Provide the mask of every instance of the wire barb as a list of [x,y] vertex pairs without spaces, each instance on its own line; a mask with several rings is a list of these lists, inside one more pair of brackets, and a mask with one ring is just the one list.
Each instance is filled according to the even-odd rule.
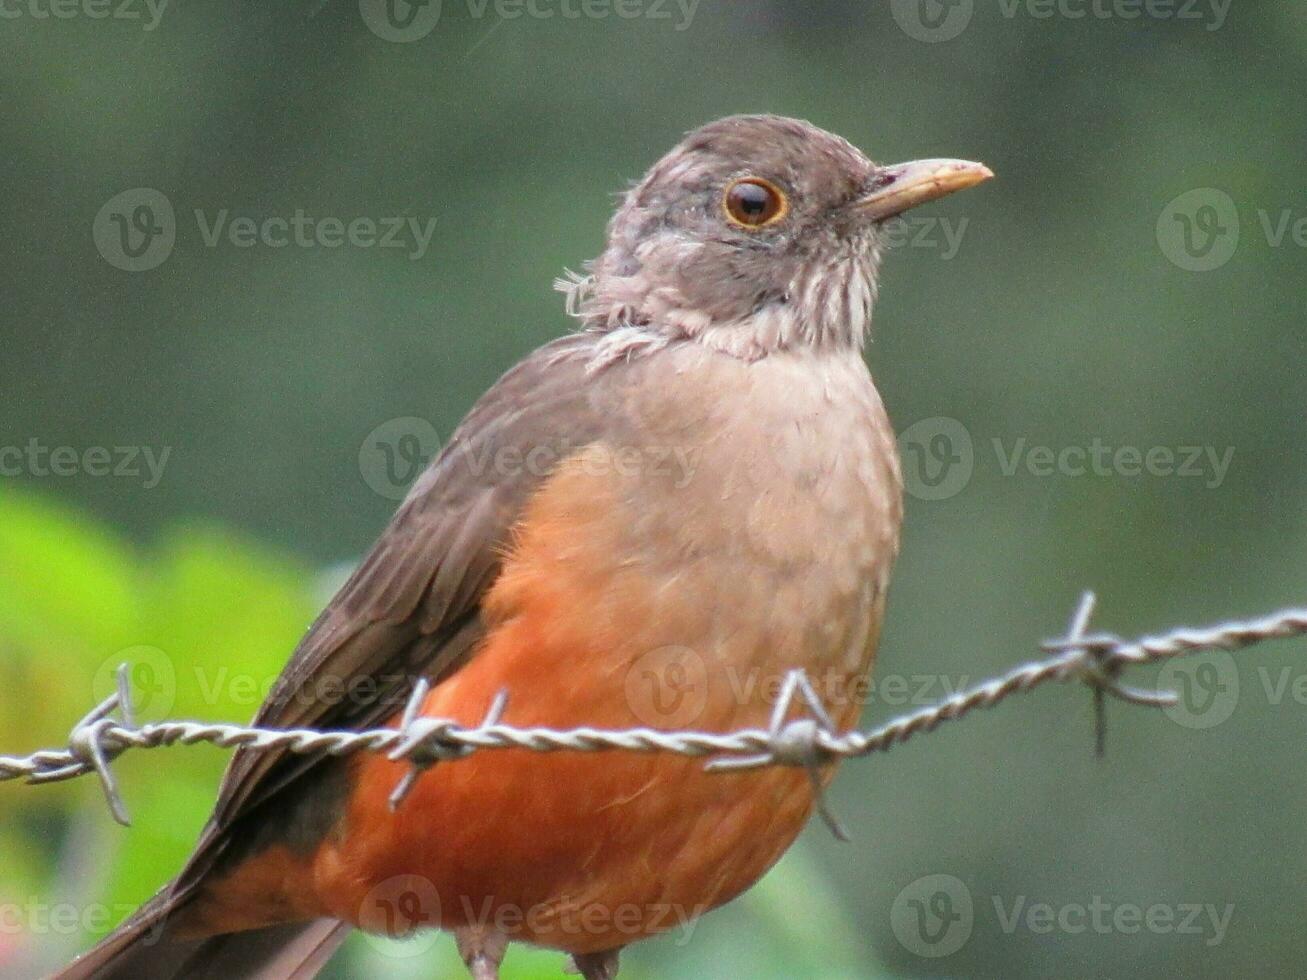
[[[1130,641],[1108,634],[1086,632],[1094,604],[1093,593],[1084,593],[1064,636],[1041,645],[1047,656],[868,731],[839,732],[803,671],[788,672],[767,729],[745,729],[728,733],[651,729],[521,728],[501,723],[508,693],[499,691],[478,727],[465,728],[449,719],[425,718],[420,713],[430,691],[429,681],[418,679],[398,727],[358,731],[259,728],[189,721],[137,722],[125,665],[118,670],[116,690],[73,726],[65,748],[40,750],[25,756],[0,756],[0,781],[55,782],[95,773],[115,820],[129,823],[110,765],[123,751],[202,742],[248,750],[341,756],[360,751],[382,752],[412,765],[389,798],[392,809],[403,801],[423,769],[482,750],[519,749],[538,751],[672,753],[690,757],[711,757],[706,768],[719,773],[779,764],[804,767],[812,781],[816,809],[839,839],[848,839],[824,798],[823,768],[836,759],[864,756],[891,748],[920,733],[1053,681],[1077,680],[1089,684],[1095,693],[1096,745],[1101,755],[1105,695],[1152,708],[1176,704],[1174,692],[1137,689],[1121,683],[1118,676],[1128,667],[1157,663],[1211,649],[1236,650],[1269,640],[1307,635],[1307,608],[1289,609],[1250,621],[1232,621],[1201,629],[1183,628]],[[787,720],[798,698],[807,708],[806,716]]]
[[[392,792],[388,800],[389,810],[394,812],[411,791],[418,777],[427,769],[436,763],[465,757],[473,751],[473,746],[458,741],[457,736],[465,730],[449,719],[421,717],[419,713],[430,689],[429,681],[424,677],[418,680],[403,713],[400,726],[401,740],[388,756],[392,761],[407,760],[412,766]],[[499,690],[477,730],[483,731],[498,725],[507,704],[508,690]]]
[[1085,633],[1097,602],[1095,593],[1088,590],[1082,594],[1080,602],[1070,621],[1065,638],[1044,643],[1042,649],[1080,656],[1082,662],[1081,679],[1092,688],[1095,740],[1095,756],[1100,759],[1105,756],[1106,738],[1106,695],[1110,694],[1128,703],[1145,706],[1168,707],[1175,703],[1176,695],[1172,692],[1147,691],[1125,685],[1117,679],[1125,664],[1121,661],[1112,659],[1111,655],[1121,643],[1119,638],[1104,634],[1090,636]]
[[[788,672],[772,712],[768,732],[767,751],[739,758],[713,759],[704,766],[706,771],[737,771],[774,765],[802,766],[809,776],[817,812],[834,837],[841,842],[850,842],[851,838],[830,808],[825,795],[821,774],[822,766],[832,761],[833,757],[818,741],[820,733],[839,737],[834,723],[803,670],[797,669]],[[786,721],[796,697],[801,697],[810,713],[809,717]]]
[[[97,775],[105,798],[114,819],[123,826],[130,826],[130,819],[109,763],[128,746],[111,740],[110,731],[119,727],[111,715],[117,710],[124,728],[135,728],[135,714],[130,688],[127,664],[120,664],[115,673],[116,691],[79,720],[70,731],[67,750],[70,761],[66,764],[34,773],[27,778],[30,783],[53,782],[94,771]],[[4,778],[3,758],[0,758],[0,779]]]

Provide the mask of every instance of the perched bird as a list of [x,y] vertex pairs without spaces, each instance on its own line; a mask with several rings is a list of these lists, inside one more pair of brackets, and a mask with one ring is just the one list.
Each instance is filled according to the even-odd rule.
[[[894,435],[863,358],[887,220],[909,208],[992,177],[984,165],[945,159],[879,167],[845,140],[799,120],[762,115],[725,118],[693,131],[626,193],[588,275],[560,283],[582,328],[535,351],[485,393],[415,485],[374,547],[306,634],[254,721],[262,727],[362,728],[395,723],[420,677],[431,683],[420,713],[476,726],[503,689],[510,695],[502,721],[517,726],[696,729],[719,732],[766,726],[780,678],[803,667],[841,729],[856,722],[859,685],[872,663],[899,538],[902,488]],[[338,758],[240,750],[228,768],[213,815],[183,872],[116,931],[58,975],[67,978],[311,977],[352,927],[399,935],[419,926],[449,929],[477,980],[496,977],[505,946],[514,940],[567,951],[588,980],[615,977],[619,949],[725,903],[754,884],[794,840],[814,808],[814,785],[804,770],[780,766],[727,773],[705,773],[702,760],[667,754],[535,752],[511,749],[479,752],[425,769],[396,809],[387,802],[411,766],[371,752]]]

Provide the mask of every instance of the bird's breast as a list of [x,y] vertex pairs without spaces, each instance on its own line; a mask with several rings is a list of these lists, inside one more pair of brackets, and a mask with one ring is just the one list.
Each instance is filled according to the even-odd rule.
[[681,641],[698,648],[708,664],[753,661],[759,669],[863,670],[868,666],[870,619],[884,592],[897,551],[902,510],[899,465],[893,432],[865,365],[855,352],[777,354],[752,363],[690,351],[652,368],[658,383],[634,386],[626,413],[634,422],[627,437],[681,461],[675,480],[634,473],[621,480],[612,514],[620,552],[656,585],[671,605],[680,592],[702,613],[694,622],[672,615],[670,623],[686,622]]
[[[856,715],[857,701],[848,687],[869,664],[897,539],[900,504],[894,441],[865,368],[857,358],[818,363],[786,358],[747,364],[719,355],[667,351],[618,389],[610,434],[574,453],[549,477],[523,510],[500,574],[483,604],[486,638],[468,663],[432,691],[423,713],[475,725],[498,690],[508,691],[507,723],[522,726],[728,730],[765,725],[786,670],[808,669],[843,726]],[[731,775],[704,773],[702,760],[675,755],[540,753],[509,750],[481,752],[426,772],[394,815],[384,802],[405,768],[374,756],[358,757],[347,818],[315,859],[315,876],[330,913],[378,928],[364,895],[416,873],[439,897],[441,923],[467,925],[481,912],[531,910],[512,935],[575,951],[602,950],[663,929],[729,899],[754,882],[790,844],[811,811],[807,774],[784,767]],[[635,909],[627,929],[570,930],[578,910]]]

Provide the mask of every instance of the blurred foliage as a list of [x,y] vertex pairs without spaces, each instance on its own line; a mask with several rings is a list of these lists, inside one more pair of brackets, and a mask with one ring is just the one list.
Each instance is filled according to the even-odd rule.
[[[248,716],[249,705],[201,705],[185,668],[245,658],[251,672],[275,669],[314,610],[305,569],[358,556],[394,507],[360,475],[359,446],[381,422],[416,415],[447,435],[477,395],[519,356],[568,327],[550,280],[598,252],[613,196],[693,125],[735,111],[770,111],[811,118],[886,160],[950,154],[987,161],[1000,179],[922,213],[968,225],[956,257],[908,245],[887,256],[869,360],[898,428],[939,415],[962,422],[975,446],[975,476],[946,500],[911,499],[878,673],[955,684],[1008,667],[1062,627],[1081,587],[1100,591],[1099,627],[1127,633],[1266,611],[1307,597],[1305,249],[1265,239],[1258,214],[1305,216],[1307,4],[1233,2],[1219,28],[1179,17],[1031,17],[1024,1],[975,0],[970,26],[947,43],[919,43],[895,23],[900,0],[702,2],[687,29],[645,19],[502,19],[447,0],[437,28],[415,44],[386,43],[366,28],[355,2],[172,3],[152,32],[131,21],[19,17],[0,21],[0,128],[6,192],[0,211],[0,445],[172,447],[160,482],[88,476],[0,476],[5,493],[0,591],[1,751],[55,741],[89,702],[99,665],[125,647],[156,646],[178,662],[177,712]],[[1196,731],[1159,714],[1111,704],[1107,760],[1091,759],[1088,700],[1076,689],[1045,691],[842,771],[833,802],[859,842],[849,849],[811,831],[787,929],[741,905],[708,917],[685,948],[656,943],[632,955],[633,968],[685,976],[875,976],[878,956],[899,974],[1000,977],[1300,976],[1307,949],[1302,925],[1305,705],[1267,692],[1304,672],[1301,642],[1242,654],[1238,708],[1225,723]],[[199,747],[121,760],[134,829],[111,828],[90,784],[32,790],[0,786],[0,871],[9,887],[47,897],[58,881],[134,901],[169,874],[202,818],[222,754]],[[435,216],[436,240],[419,261],[400,249],[206,247],[191,215]],[[1004,472],[991,445],[1087,446],[1095,437],[1110,445],[1234,448],[1225,480]],[[1170,932],[1004,930],[993,900],[1084,904],[1097,896],[1137,904],[1198,902],[1235,909],[1223,941]],[[180,232],[172,257],[151,272],[123,273],[96,254],[91,223],[109,198],[136,186],[158,188],[175,206]],[[1237,205],[1244,235],[1230,262],[1206,274],[1181,270],[1159,248],[1155,226],[1171,200],[1205,186],[1224,190]],[[891,930],[891,909],[904,886],[933,873],[958,877],[976,898],[975,929],[961,950],[939,960],[916,956]],[[824,882],[849,928],[809,919],[809,880]],[[913,706],[878,696],[867,721]],[[796,971],[786,954],[832,964]]]
[[[183,525],[168,533],[145,555],[107,528],[48,499],[10,490],[0,494],[0,552],[8,557],[0,571],[0,676],[6,696],[0,702],[0,741],[11,753],[62,744],[70,724],[113,689],[113,673],[119,663],[129,663],[140,716],[147,720],[177,716],[246,721],[279,668],[313,612],[305,567],[237,536],[207,526]],[[163,758],[126,757],[115,766],[137,822],[130,833],[118,832],[95,804],[96,787],[86,780],[0,796],[0,819],[8,837],[0,870],[0,902],[93,902],[115,921],[152,893],[181,866],[207,815],[227,753],[199,745],[165,767]],[[86,941],[79,929],[63,938],[75,944]],[[248,687],[231,681],[236,674],[249,677]]]

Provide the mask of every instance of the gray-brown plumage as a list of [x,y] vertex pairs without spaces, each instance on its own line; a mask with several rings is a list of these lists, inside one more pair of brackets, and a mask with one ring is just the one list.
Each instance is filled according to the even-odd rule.
[[[583,330],[537,350],[484,395],[409,495],[371,552],[313,625],[255,719],[261,726],[366,727],[393,720],[419,674],[434,681],[426,712],[475,720],[493,689],[510,687],[509,724],[649,725],[622,679],[652,650],[690,649],[702,667],[696,727],[723,730],[766,721],[766,683],[741,695],[738,672],[774,679],[795,666],[833,677],[839,694],[869,670],[898,539],[900,487],[894,437],[861,355],[871,316],[884,219],[989,176],[982,166],[946,160],[879,168],[844,140],[797,120],[755,115],[720,120],[692,133],[625,196],[590,275],[563,283]],[[226,774],[213,816],[185,870],[131,921],[64,972],[61,977],[312,976],[351,925],[371,927],[366,896],[398,872],[421,876],[441,896],[439,924],[456,932],[462,954],[479,976],[493,976],[509,938],[565,948],[588,978],[615,975],[618,947],[670,925],[648,921],[569,938],[556,922],[562,905],[711,908],[747,887],[785,850],[812,808],[805,777],[783,769],[733,777],[706,776],[691,759],[482,753],[424,774],[401,809],[390,815],[381,788],[393,785],[393,764],[370,756],[344,761],[239,751]],[[455,900],[550,910],[539,923],[501,929],[468,919]],[[349,692],[372,680],[368,697],[322,698],[324,677]],[[638,450],[639,465],[616,466],[623,450]],[[836,717],[851,724],[857,704],[842,704]]]

